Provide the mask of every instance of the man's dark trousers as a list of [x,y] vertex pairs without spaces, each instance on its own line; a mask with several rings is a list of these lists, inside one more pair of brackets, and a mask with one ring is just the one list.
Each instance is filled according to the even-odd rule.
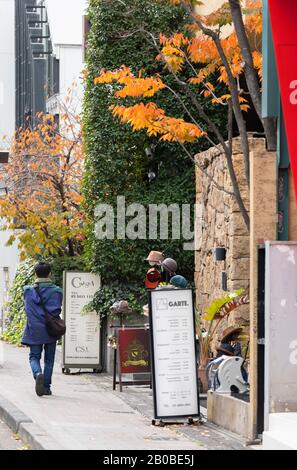
[[42,370],[40,362],[43,349],[43,347],[45,352],[44,361],[44,388],[50,390],[54,365],[56,348],[56,342],[52,343],[43,345],[30,345],[30,352],[29,359],[34,379],[36,378],[37,374],[42,373]]

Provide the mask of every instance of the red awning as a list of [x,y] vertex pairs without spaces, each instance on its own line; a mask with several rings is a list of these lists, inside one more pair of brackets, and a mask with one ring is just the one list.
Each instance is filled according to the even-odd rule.
[[291,167],[293,175],[295,187],[295,194],[297,194],[297,26],[297,0],[268,0],[274,45],[278,72],[283,110],[286,130],[289,150]]

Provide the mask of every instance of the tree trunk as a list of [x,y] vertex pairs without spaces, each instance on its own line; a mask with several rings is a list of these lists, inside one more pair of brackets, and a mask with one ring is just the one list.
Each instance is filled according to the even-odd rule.
[[262,106],[261,93],[258,75],[254,65],[253,57],[243,19],[241,7],[239,0],[229,0],[230,7],[234,26],[244,62],[244,72],[248,89],[250,95],[255,109],[263,125],[267,141],[267,146],[269,150],[276,150],[276,129],[275,120],[272,118],[262,118]]

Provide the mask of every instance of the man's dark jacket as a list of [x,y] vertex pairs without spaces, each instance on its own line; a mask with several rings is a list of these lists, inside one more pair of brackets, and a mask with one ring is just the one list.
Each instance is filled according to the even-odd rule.
[[[40,303],[40,298],[38,293],[33,286],[25,286],[24,293],[25,309],[27,317],[27,322],[22,341],[22,345],[35,345],[50,344],[56,341],[58,339],[48,335],[45,323],[45,313]],[[47,311],[53,316],[58,317],[61,313],[62,303],[63,297],[62,290],[50,281],[38,282],[40,293]]]

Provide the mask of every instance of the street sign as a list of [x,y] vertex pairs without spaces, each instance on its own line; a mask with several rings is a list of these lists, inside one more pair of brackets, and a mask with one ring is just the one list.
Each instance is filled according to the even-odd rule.
[[92,301],[96,292],[100,289],[101,285],[100,277],[92,273],[76,272],[64,272],[64,291],[63,316],[66,323],[66,333],[63,339],[63,369],[78,368],[90,368],[94,369],[101,368],[100,347],[100,334],[99,317],[95,312],[87,313],[83,312],[84,307]]
[[149,292],[150,318],[152,364],[155,419],[172,418],[183,418],[196,417],[200,415],[199,402],[197,361],[195,344],[196,340],[193,301],[193,295],[191,289],[170,289],[156,289]]

